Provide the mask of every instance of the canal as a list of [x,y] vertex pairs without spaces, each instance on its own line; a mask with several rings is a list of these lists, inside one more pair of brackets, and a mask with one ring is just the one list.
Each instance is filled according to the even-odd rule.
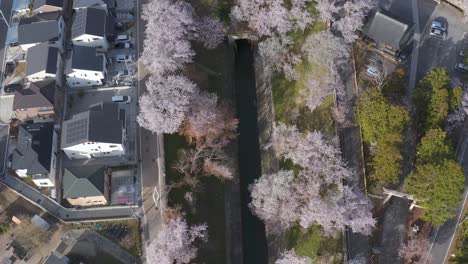
[[243,258],[244,264],[268,264],[268,256],[264,223],[252,214],[248,206],[251,200],[250,193],[248,189],[249,185],[253,183],[255,179],[259,178],[261,173],[261,165],[259,148],[257,115],[256,92],[256,87],[254,67],[254,57],[250,42],[247,40],[236,40],[237,52],[235,66],[235,73],[237,105],[239,121],[239,159],[242,227]]

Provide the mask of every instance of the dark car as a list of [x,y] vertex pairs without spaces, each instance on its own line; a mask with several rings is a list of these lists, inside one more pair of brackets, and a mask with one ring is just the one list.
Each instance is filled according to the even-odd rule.
[[119,43],[115,44],[114,48],[115,47],[117,49],[126,49],[131,48],[134,46],[131,43],[127,42],[125,43]]
[[402,50],[396,53],[396,60],[400,63],[405,63],[407,59],[411,54],[413,47],[412,45],[409,45]]
[[4,92],[7,93],[12,93],[16,91],[16,90],[21,88],[21,85],[19,84],[11,84],[4,87]]

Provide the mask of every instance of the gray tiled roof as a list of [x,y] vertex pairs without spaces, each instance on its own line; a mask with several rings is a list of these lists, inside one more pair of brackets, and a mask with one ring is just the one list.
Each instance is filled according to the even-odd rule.
[[33,10],[34,8],[34,10],[43,6],[47,5],[51,6],[62,7],[63,5],[63,0],[34,0]]
[[36,82],[30,83],[30,87],[26,89],[22,88],[15,91],[13,106],[13,110],[22,109],[34,108],[39,107],[53,107],[54,105],[55,88],[56,84],[55,80],[44,80],[46,81]]
[[105,36],[106,22],[106,11],[102,9],[96,8],[85,8],[87,9],[80,10],[75,13],[72,26],[72,39],[80,36],[86,34],[103,37]]
[[74,45],[73,48],[71,59],[67,61],[67,66],[65,70],[66,74],[73,72],[73,70],[81,69],[82,70],[98,71],[103,72],[104,57],[96,54],[96,48],[92,47]]
[[63,181],[63,197],[66,198],[90,197],[93,196],[103,196],[105,187],[104,180],[105,168],[101,166],[81,166],[79,167],[69,167],[64,170]]
[[50,171],[53,135],[53,123],[28,123],[20,126],[18,133],[18,141],[15,149],[12,155],[12,163],[11,167],[13,170],[20,169],[27,169],[29,174],[48,174]]
[[371,21],[366,27],[364,31],[365,34],[375,40],[375,41],[383,43],[392,47],[396,49],[400,48],[401,41],[405,35],[409,27],[409,25],[394,17],[387,13],[384,13],[384,11],[377,11],[373,17]]
[[40,72],[44,70],[47,73],[56,74],[57,70],[58,56],[58,49],[54,47],[49,47],[49,43],[42,43],[32,47],[28,49],[26,59],[27,63],[26,68],[26,75],[28,76],[32,74]]
[[59,39],[59,26],[57,20],[49,20],[47,21],[43,21],[31,23],[25,22],[25,24],[20,24],[18,27],[18,42],[20,45],[25,44],[39,43],[42,42],[55,41]]

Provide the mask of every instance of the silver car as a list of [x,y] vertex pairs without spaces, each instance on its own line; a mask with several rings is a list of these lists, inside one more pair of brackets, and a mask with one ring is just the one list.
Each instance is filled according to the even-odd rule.
[[447,28],[446,24],[439,21],[434,20],[431,24],[430,35],[437,38],[444,39],[446,35]]

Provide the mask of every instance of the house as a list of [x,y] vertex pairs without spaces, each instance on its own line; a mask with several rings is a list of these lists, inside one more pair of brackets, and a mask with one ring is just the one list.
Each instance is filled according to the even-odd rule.
[[20,177],[24,178],[28,176],[32,176],[32,181],[39,187],[54,187],[55,183],[56,153],[55,145],[57,135],[54,131],[54,127],[53,123],[26,123],[18,127],[18,132],[16,148],[11,155],[11,169]]
[[101,166],[80,166],[78,167],[70,167],[64,169],[63,180],[63,198],[67,200],[70,205],[83,207],[84,206],[106,205],[108,202],[107,198],[109,190],[109,176],[108,176],[105,168]]
[[106,12],[104,9],[90,7],[77,11],[74,15],[72,27],[72,34],[71,38],[74,45],[93,47],[99,50],[105,51],[109,48],[109,43],[107,39],[113,35],[114,21]]
[[394,55],[396,52],[401,50],[411,42],[414,31],[414,26],[411,22],[407,22],[400,18],[385,11],[381,10],[375,13],[363,30],[364,35],[374,42],[376,43],[377,49],[389,54]]
[[105,10],[110,13],[115,13],[116,1],[114,0],[74,0],[73,3],[73,8],[76,12],[77,11],[83,10],[90,7],[97,8]]
[[28,49],[26,57],[26,76],[28,80],[32,82],[41,81],[47,79],[55,79],[58,67],[58,64],[60,57],[58,49],[54,47],[50,47],[46,42]]
[[51,13],[40,13],[31,17],[23,18],[18,25],[17,33],[18,43],[24,51],[27,51],[28,49],[41,43],[48,43],[49,46],[58,48],[63,51],[64,47],[64,34],[65,24],[60,12],[53,12]]
[[62,12],[63,0],[34,0],[33,7],[33,13],[39,13],[58,12]]
[[66,79],[69,87],[97,86],[102,85],[105,78],[107,74],[107,62],[104,54],[97,53],[95,48],[91,47],[81,46],[74,46],[72,52],[71,59],[67,60],[65,68]]
[[70,119],[63,122],[61,142],[62,149],[70,159],[85,159],[116,156],[121,156],[125,155],[126,135],[125,110],[119,108],[118,104],[112,103],[102,103],[92,107],[87,111],[75,115]]
[[14,117],[23,122],[29,120],[39,117],[49,117],[54,115],[54,103],[56,84],[56,80],[44,80],[46,81],[28,83],[26,87],[21,86],[15,90],[15,94],[13,104]]

